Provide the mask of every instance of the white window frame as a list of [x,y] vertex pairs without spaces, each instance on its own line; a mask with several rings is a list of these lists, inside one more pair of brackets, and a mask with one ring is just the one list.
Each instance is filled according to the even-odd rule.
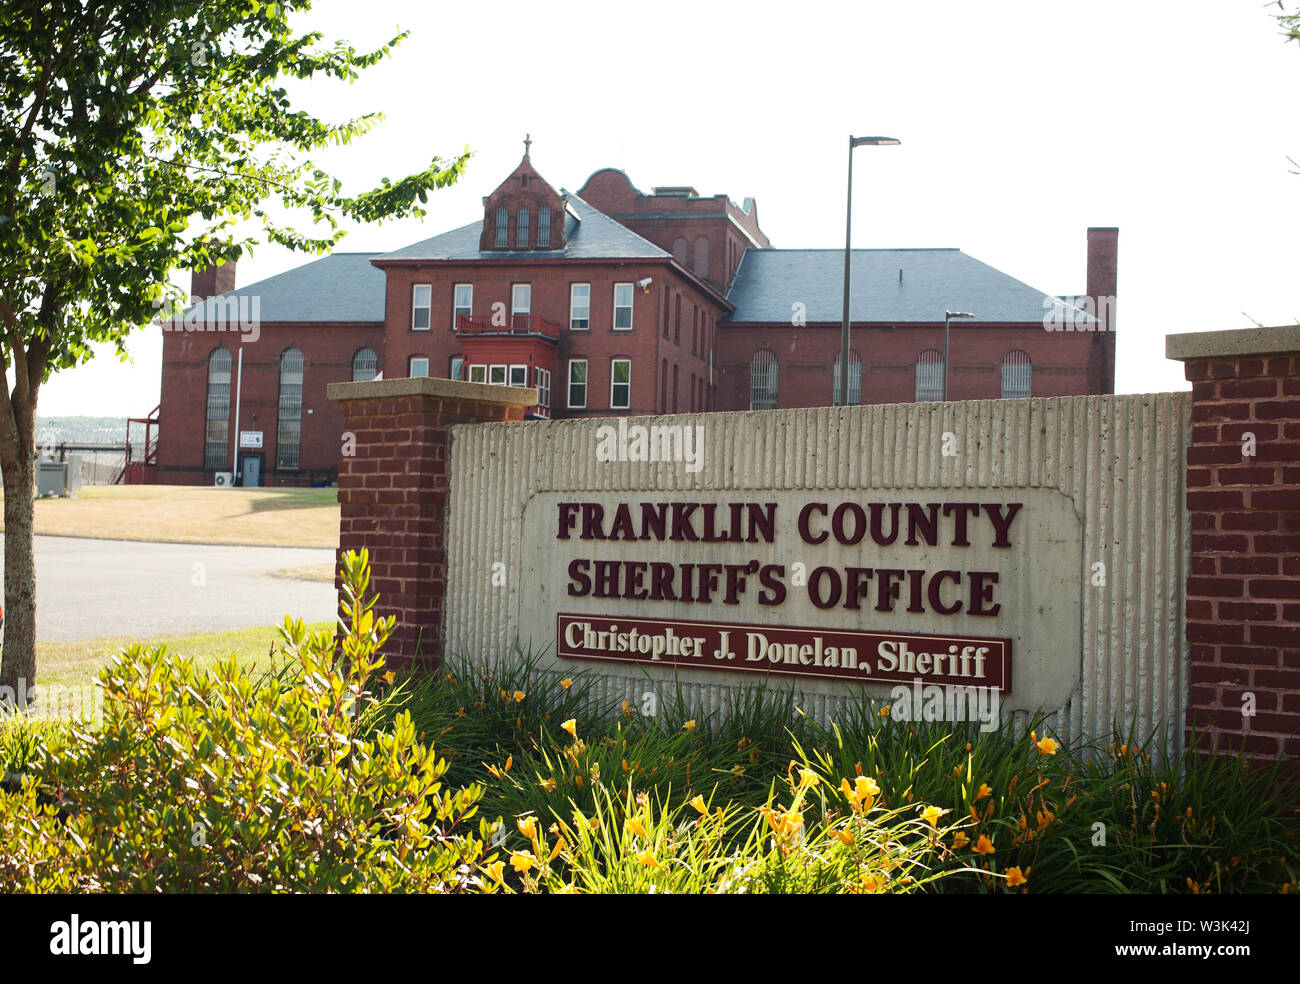
[[[491,364],[488,368],[488,381],[489,385],[506,385],[508,377],[508,366],[504,364]],[[498,370],[500,370],[500,379],[496,379]]]
[[[432,285],[427,283],[412,284],[412,306],[411,331],[429,331],[431,324]],[[424,311],[424,324],[420,327],[418,313]],[[418,297],[422,291],[425,297],[424,303],[418,303]]]
[[[429,375],[429,358],[413,356],[408,361],[408,371],[410,378],[427,378]],[[418,364],[422,364],[423,372],[417,373],[416,368]]]
[[[590,332],[590,315],[591,287],[590,283],[572,283],[570,295],[570,314],[569,331],[574,332]],[[578,288],[586,288],[585,317],[578,319],[577,314],[578,309],[576,295]],[[574,326],[577,320],[584,321],[584,326],[580,328]]]
[[468,367],[467,381],[475,383],[486,384],[487,380],[487,366],[484,364],[475,364]]
[[[451,327],[454,332],[458,327],[458,318],[461,313],[472,317],[473,307],[473,284],[459,283],[453,285],[452,323]],[[469,294],[468,304],[463,305],[458,303],[460,290],[465,288]]]
[[[511,312],[512,316],[519,315],[527,315],[531,314],[531,283],[516,283],[512,285],[511,302]],[[527,304],[525,308],[521,310],[518,305],[518,293],[521,288],[525,290],[527,295]]]
[[[590,377],[588,359],[569,359],[568,368],[566,394],[566,404],[569,409],[586,409]],[[573,402],[573,388],[575,384],[573,378],[574,366],[580,364],[584,367],[584,379],[582,383],[583,397],[581,404]]]
[[[631,387],[631,359],[624,357],[611,358],[610,409],[630,409]],[[627,401],[621,404],[617,403],[614,396],[615,386],[626,386],[627,392]],[[627,381],[623,383],[616,383],[617,372],[616,367],[619,363],[625,363],[627,367]]]
[[[633,330],[634,297],[635,296],[634,285],[630,282],[614,284],[614,305],[612,325],[612,330],[622,332],[628,332]],[[627,311],[627,327],[619,327],[619,313],[622,309]],[[620,288],[626,288],[628,299],[626,304],[620,305],[618,300]]]
[[463,381],[465,377],[465,369],[464,358],[461,356],[453,356],[450,361],[450,379]]
[[[508,385],[514,387],[527,387],[528,367],[524,364],[510,364],[508,371]],[[520,381],[515,382],[517,374]]]
[[537,390],[538,396],[538,401],[537,406],[550,409],[550,371],[539,368],[534,368],[534,386]]

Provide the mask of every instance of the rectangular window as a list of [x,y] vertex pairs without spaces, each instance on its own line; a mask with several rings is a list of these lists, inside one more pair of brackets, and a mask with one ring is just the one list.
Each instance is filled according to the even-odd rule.
[[426,357],[411,357],[409,374],[410,378],[420,378],[429,376],[429,359]]
[[478,364],[469,366],[469,370],[468,381],[474,383],[487,383],[487,365]]
[[412,330],[427,331],[430,327],[431,297],[431,284],[414,284],[412,291]]
[[613,326],[614,330],[631,330],[633,325],[632,319],[633,307],[633,283],[615,283],[614,288],[614,319]]
[[613,359],[611,365],[611,409],[628,409],[630,405],[630,359]]
[[295,348],[289,348],[281,355],[281,363],[277,442],[277,469],[294,470],[299,469],[303,399],[304,358],[302,352]]
[[537,390],[538,396],[538,407],[550,408],[550,372],[539,368],[534,370],[534,385]]
[[231,357],[229,351],[217,348],[209,359],[204,468],[209,469],[224,469],[228,463],[228,438],[231,370]]
[[462,315],[467,317],[472,315],[473,285],[469,284],[456,284],[454,288],[452,329],[456,330],[459,326],[459,320]]
[[549,206],[542,206],[539,210],[537,241],[537,246],[542,248],[549,247],[551,243],[550,216],[551,215]]
[[527,365],[511,365],[509,368],[509,385],[513,387],[527,387]]
[[505,385],[507,377],[507,366],[503,365],[489,365],[488,383],[492,385]]
[[590,283],[573,283],[571,287],[571,298],[570,331],[588,331],[590,314]]
[[456,356],[451,358],[450,363],[450,371],[449,378],[453,380],[464,380],[464,362],[463,357]]
[[587,374],[588,364],[586,359],[581,360],[570,360],[569,365],[568,394],[568,407],[572,409],[585,409],[587,405]]
[[513,284],[512,289],[512,315],[527,315],[531,313],[531,284]]

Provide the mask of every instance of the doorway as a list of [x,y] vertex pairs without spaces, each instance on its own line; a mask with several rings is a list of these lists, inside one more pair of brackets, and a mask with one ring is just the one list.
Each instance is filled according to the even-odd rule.
[[264,457],[262,453],[243,454],[240,459],[240,485],[246,487],[260,487],[263,469]]

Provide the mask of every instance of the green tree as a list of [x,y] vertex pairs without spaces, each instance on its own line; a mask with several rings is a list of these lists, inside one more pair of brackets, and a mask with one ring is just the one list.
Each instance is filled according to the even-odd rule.
[[469,154],[433,160],[421,171],[352,196],[311,160],[310,153],[359,138],[381,118],[377,113],[333,124],[292,106],[284,87],[290,80],[330,79],[348,82],[390,54],[405,33],[369,52],[322,40],[321,33],[299,29],[310,0],[181,2],[0,2],[0,350],[8,376],[0,391],[0,463],[4,486],[4,632],[0,687],[35,682],[35,592],[32,531],[36,408],[40,387],[50,374],[88,360],[93,343],[113,342],[124,357],[126,335],[160,315],[171,273],[235,259],[259,237],[297,250],[325,251],[339,239],[340,223],[419,215],[428,191],[447,186],[462,174]]

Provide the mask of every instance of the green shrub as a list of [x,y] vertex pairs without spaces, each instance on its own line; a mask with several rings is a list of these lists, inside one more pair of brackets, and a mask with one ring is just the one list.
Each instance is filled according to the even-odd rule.
[[[65,744],[40,758],[19,794],[0,794],[0,867],[7,888],[31,891],[493,891],[496,883],[480,874],[496,857],[485,846],[494,828],[477,816],[481,787],[443,788],[446,763],[418,740],[409,714],[395,712],[387,728],[375,729],[372,681],[383,665],[377,652],[392,631],[393,620],[374,617],[366,553],[343,560],[342,639],[327,632],[307,633],[301,621],[286,620],[280,632],[296,673],[253,680],[231,659],[202,674],[192,662],[161,647],[125,649],[101,674],[105,717],[99,731],[73,724]],[[38,805],[38,786],[59,792],[62,810]]]

